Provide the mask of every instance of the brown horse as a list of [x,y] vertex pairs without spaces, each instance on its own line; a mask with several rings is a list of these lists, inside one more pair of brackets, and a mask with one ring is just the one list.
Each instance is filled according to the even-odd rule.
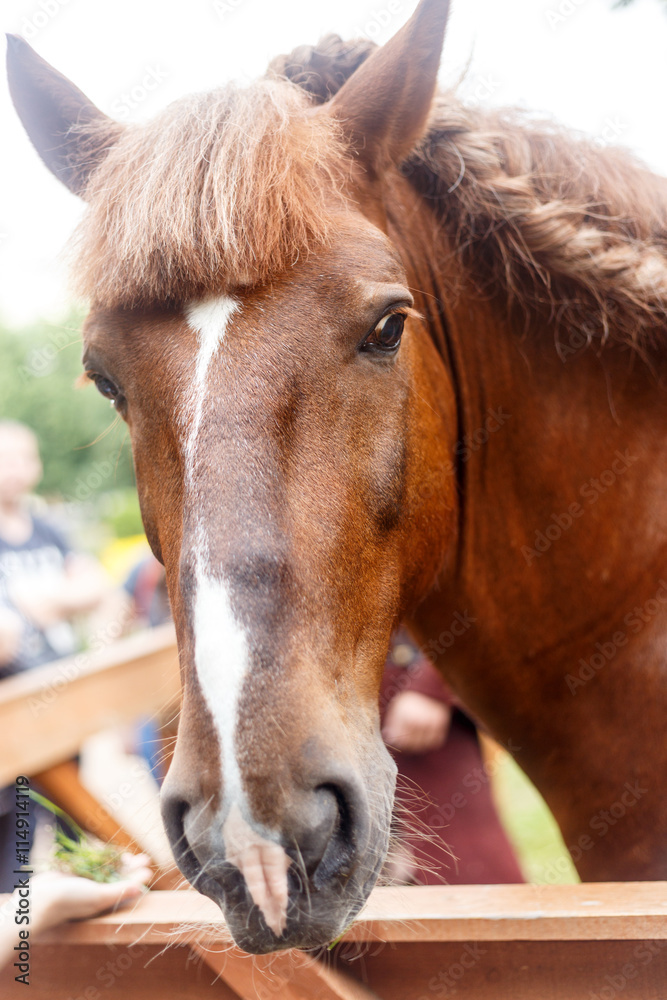
[[667,192],[665,183],[625,155],[514,114],[466,110],[453,94],[433,96],[448,3],[422,0],[414,16],[383,49],[331,39],[276,62],[265,80],[179,101],[146,126],[115,124],[18,38],[9,43],[10,84],[18,112],[43,161],[90,206],[75,241],[74,273],[92,306],[84,331],[86,372],[129,425],[145,527],[155,554],[166,568],[182,663],[183,705],[177,749],[162,798],[165,822],[178,863],[192,884],[221,903],[237,943],[251,952],[318,945],[336,936],[362,905],[384,860],[395,775],[378,733],[378,686],[392,628],[406,618],[467,705],[516,755],[552,807],[584,879],[667,878],[667,772],[665,646],[667,639],[667,401],[664,390],[667,326]]

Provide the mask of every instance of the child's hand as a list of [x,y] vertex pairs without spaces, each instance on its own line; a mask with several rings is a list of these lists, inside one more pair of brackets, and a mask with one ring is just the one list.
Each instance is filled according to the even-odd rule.
[[397,750],[408,753],[419,754],[438,749],[443,745],[446,739],[451,718],[451,708],[437,700],[413,691],[403,691],[391,700],[386,712],[382,732],[385,743]]
[[152,877],[152,872],[147,866],[149,859],[147,855],[128,855],[123,856],[124,866],[122,881],[99,883],[89,879],[59,872],[43,872],[30,878],[32,921],[35,932],[43,931],[69,920],[88,918],[135,901],[143,893],[143,884]]

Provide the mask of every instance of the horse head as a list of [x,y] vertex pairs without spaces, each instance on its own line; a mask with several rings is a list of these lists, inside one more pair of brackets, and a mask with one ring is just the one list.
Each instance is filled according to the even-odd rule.
[[220,903],[237,943],[250,952],[321,945],[341,932],[364,902],[381,868],[388,843],[395,769],[378,733],[378,688],[391,632],[403,614],[432,588],[454,530],[453,401],[432,373],[444,371],[424,320],[414,309],[405,248],[390,239],[390,213],[413,211],[399,165],[426,129],[449,5],[441,0],[422,0],[414,16],[384,48],[373,51],[330,100],[318,103],[291,81],[276,78],[178,101],[146,126],[114,123],[20,39],[9,40],[9,72],[13,99],[29,136],[48,168],[89,205],[74,244],[76,279],[92,305],[84,327],[84,370],[129,426],[144,525],[154,554],[165,564],[182,669],[183,701],[176,752],[162,793],[164,821],[178,865],[194,886]]

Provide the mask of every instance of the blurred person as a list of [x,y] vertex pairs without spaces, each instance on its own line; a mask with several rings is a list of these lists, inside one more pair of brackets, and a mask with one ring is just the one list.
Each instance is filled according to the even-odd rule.
[[[171,612],[166,583],[166,575],[164,567],[151,553],[141,558],[133,567],[123,585],[124,594],[131,599],[133,625],[141,628],[155,628],[171,620]],[[163,727],[155,716],[142,718],[134,731],[132,744],[128,748],[130,752],[138,754],[147,764],[158,786],[162,785],[167,769],[165,755]]]
[[20,622],[21,629],[17,648],[9,658],[5,652],[0,668],[0,676],[18,672],[72,653],[76,648],[76,638],[71,622],[78,615],[93,611],[100,604],[108,589],[105,578],[94,560],[74,553],[59,532],[44,520],[33,515],[28,507],[28,498],[41,479],[42,467],[35,435],[26,425],[11,421],[0,421],[0,614],[0,623]]
[[[0,679],[25,671],[73,653],[78,645],[72,622],[77,616],[91,612],[100,605],[108,590],[106,578],[93,558],[75,554],[60,533],[43,519],[32,514],[29,505],[29,496],[42,478],[42,467],[36,437],[28,427],[15,421],[1,420],[0,425]],[[14,851],[14,823],[12,789],[0,789],[0,892],[8,890],[13,885]]]
[[398,882],[423,884],[480,884],[524,882],[521,870],[496,808],[475,725],[444,682],[434,665],[415,644],[403,628],[394,635],[385,667],[380,694],[382,736],[398,767],[397,799],[402,803],[397,814],[398,847],[387,871]]
[[122,588],[131,599],[136,622],[142,627],[156,627],[171,620],[171,612],[166,582],[166,575],[164,567],[153,555],[149,554],[137,562],[130,572]]

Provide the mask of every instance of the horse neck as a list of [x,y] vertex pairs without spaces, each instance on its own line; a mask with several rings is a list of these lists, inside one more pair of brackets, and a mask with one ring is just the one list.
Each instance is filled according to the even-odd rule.
[[[631,352],[610,346],[601,351],[581,344],[579,330],[558,330],[535,317],[512,316],[501,289],[494,299],[479,295],[461,271],[457,254],[427,205],[410,217],[410,229],[397,223],[411,280],[442,360],[442,392],[455,392],[457,415],[455,469],[458,480],[458,535],[451,549],[456,551],[438,585],[419,611],[417,629],[428,644],[444,630],[456,612],[467,612],[476,623],[452,649],[430,648],[468,703],[492,726],[496,718],[502,731],[511,715],[513,680],[539,699],[551,668],[565,700],[573,698],[564,681],[563,648],[568,644],[567,663],[575,663],[640,601],[650,599],[660,587],[667,543],[663,443],[667,427],[667,407],[656,374]],[[484,686],[470,666],[471,658],[485,664]]]

